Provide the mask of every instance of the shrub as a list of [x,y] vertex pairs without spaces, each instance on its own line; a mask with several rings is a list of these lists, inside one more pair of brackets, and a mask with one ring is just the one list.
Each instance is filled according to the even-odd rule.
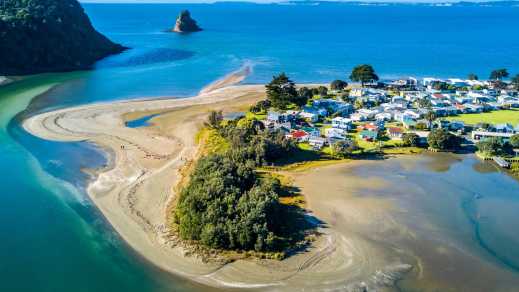
[[338,158],[344,158],[352,155],[354,151],[358,150],[359,148],[357,142],[353,140],[349,141],[344,140],[342,141],[338,141],[332,145],[332,155]]
[[461,143],[460,138],[443,129],[433,129],[426,140],[431,148],[442,150],[451,150],[459,148]]
[[420,138],[417,134],[413,133],[404,133],[402,137],[402,141],[404,146],[409,147],[415,147],[419,146],[420,142]]

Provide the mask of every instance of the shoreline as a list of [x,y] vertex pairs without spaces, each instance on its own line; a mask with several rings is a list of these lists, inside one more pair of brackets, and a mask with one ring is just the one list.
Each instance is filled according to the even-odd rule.
[[[153,99],[94,104],[62,109],[35,115],[23,121],[24,130],[43,139],[58,141],[85,141],[96,144],[109,158],[108,166],[97,171],[97,176],[87,187],[88,196],[125,242],[150,263],[164,270],[199,283],[215,287],[254,288],[274,287],[278,290],[292,291],[298,289],[320,290],[323,286],[359,288],[365,278],[376,273],[378,266],[363,267],[361,276],[355,263],[362,265],[367,260],[363,254],[365,242],[351,234],[345,235],[327,227],[319,230],[322,234],[307,250],[281,261],[252,259],[240,260],[225,264],[207,263],[195,256],[186,254],[186,250],[170,239],[167,218],[168,203],[175,198],[175,187],[181,178],[180,170],[186,163],[194,158],[199,148],[195,141],[195,135],[205,119],[208,111],[215,109],[230,110],[245,106],[264,97],[264,85],[234,85],[246,78],[240,71],[216,82],[218,86],[191,98],[171,99]],[[127,128],[123,117],[130,115],[145,115],[151,112],[161,112],[150,120],[154,126],[142,128]]]

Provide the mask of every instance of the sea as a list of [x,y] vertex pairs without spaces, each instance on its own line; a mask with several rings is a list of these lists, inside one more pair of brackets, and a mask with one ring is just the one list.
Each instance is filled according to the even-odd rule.
[[[519,73],[519,6],[518,2],[442,5],[424,4],[288,2],[281,4],[221,3],[209,4],[82,4],[94,26],[109,38],[130,48],[127,52],[101,60],[89,71],[26,76],[23,80],[0,87],[0,291],[211,291],[211,289],[161,271],[143,259],[120,239],[85,194],[85,187],[92,178],[89,169],[103,167],[108,160],[95,146],[85,143],[60,143],[44,141],[28,134],[20,127],[23,119],[39,112],[88,103],[156,97],[189,98],[208,84],[244,66],[250,66],[253,70],[243,83],[264,83],[282,71],[298,83],[330,82],[335,79],[347,79],[352,67],[358,64],[372,64],[382,80],[404,77],[463,77],[472,72],[485,79],[494,68],[506,68],[513,74]],[[495,247],[476,249],[475,255],[518,276],[519,250],[513,225],[506,229],[489,223],[483,234]],[[458,182],[465,188],[491,188],[496,185],[518,186],[505,172],[474,172]],[[513,192],[495,199],[504,200],[485,209],[485,217],[494,222],[519,219],[519,215],[511,210],[502,211],[507,201],[516,202],[519,193]],[[176,17],[182,9],[189,9],[204,31],[192,34],[179,34],[166,32],[174,25]],[[467,223],[458,225],[466,243],[479,238],[470,222],[471,218],[466,218]],[[428,220],[445,220],[437,211]],[[506,254],[506,263],[491,254]],[[442,175],[465,175],[446,171]],[[405,287],[413,287],[411,278]],[[434,194],[434,184],[428,186]],[[401,291],[416,291],[402,287]]]

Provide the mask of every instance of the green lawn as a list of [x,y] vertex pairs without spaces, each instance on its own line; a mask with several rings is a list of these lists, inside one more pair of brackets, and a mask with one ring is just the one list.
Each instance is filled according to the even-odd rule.
[[470,124],[474,125],[483,122],[493,124],[510,123],[515,126],[515,125],[519,124],[519,109],[513,109],[509,110],[502,110],[485,113],[477,114],[463,114],[456,116],[448,117],[447,120],[460,120],[466,123],[466,124]]

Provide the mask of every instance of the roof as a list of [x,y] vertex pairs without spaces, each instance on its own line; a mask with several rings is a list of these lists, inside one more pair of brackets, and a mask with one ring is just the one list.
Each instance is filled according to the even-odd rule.
[[301,138],[309,135],[308,134],[308,133],[304,131],[300,130],[296,130],[291,133],[292,137],[297,138]]
[[393,133],[401,133],[404,131],[400,128],[396,127],[389,127],[388,130],[388,132]]
[[362,137],[376,138],[378,135],[377,133],[373,131],[372,131],[365,130],[361,131],[359,135]]

